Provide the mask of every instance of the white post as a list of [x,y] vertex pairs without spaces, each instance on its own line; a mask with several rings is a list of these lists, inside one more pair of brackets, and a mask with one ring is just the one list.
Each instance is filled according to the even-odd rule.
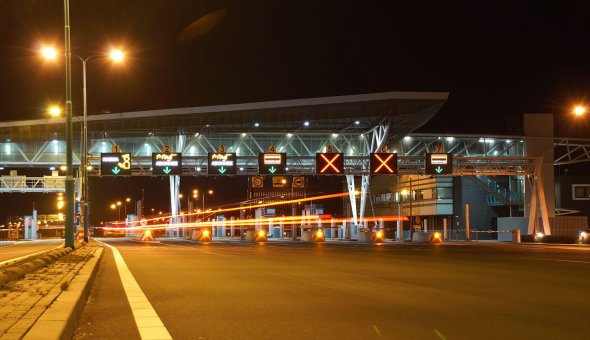
[[470,225],[469,208],[469,204],[465,204],[465,211],[466,227],[465,225],[466,239],[468,241],[470,241]]
[[232,217],[234,216],[230,217],[230,235],[232,239],[234,238],[235,234],[234,221],[234,217]]

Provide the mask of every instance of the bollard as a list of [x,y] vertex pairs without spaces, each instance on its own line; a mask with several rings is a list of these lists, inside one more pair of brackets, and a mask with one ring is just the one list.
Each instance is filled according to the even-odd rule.
[[512,243],[521,243],[520,230],[521,229],[516,229],[512,230]]

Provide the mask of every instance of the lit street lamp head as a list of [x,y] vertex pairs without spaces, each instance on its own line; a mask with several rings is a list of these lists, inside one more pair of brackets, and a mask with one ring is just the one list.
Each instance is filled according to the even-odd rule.
[[573,110],[574,115],[579,117],[585,115],[587,108],[585,106],[577,105]]
[[57,57],[57,51],[55,48],[51,47],[43,47],[41,51],[41,55],[42,55],[44,59],[51,60],[55,60]]
[[62,111],[60,107],[56,106],[51,106],[48,111],[51,117],[59,117],[61,115]]
[[124,60],[125,56],[125,55],[121,50],[117,49],[113,49],[112,51],[111,49],[110,56],[111,60],[115,62],[120,62]]

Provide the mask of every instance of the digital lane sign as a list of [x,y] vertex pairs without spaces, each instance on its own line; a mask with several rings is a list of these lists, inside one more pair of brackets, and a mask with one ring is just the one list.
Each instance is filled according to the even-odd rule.
[[286,174],[286,153],[259,153],[259,159],[258,166],[259,174],[273,175]]
[[152,153],[152,175],[182,175],[182,153]]
[[131,175],[131,155],[128,153],[101,153],[101,175],[105,176],[114,176]]
[[316,153],[316,174],[335,174],[340,175],[344,174],[344,157],[343,153]]
[[215,175],[224,175],[237,174],[237,162],[236,153],[208,153],[208,174]]
[[371,174],[381,174],[392,175],[397,173],[397,153],[370,153],[370,170]]
[[452,154],[448,153],[427,153],[425,161],[425,174],[438,175],[444,175],[453,173],[453,159]]

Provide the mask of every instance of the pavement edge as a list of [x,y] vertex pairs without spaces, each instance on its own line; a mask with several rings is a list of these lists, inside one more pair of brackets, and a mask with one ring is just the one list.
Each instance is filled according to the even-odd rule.
[[104,247],[97,247],[96,253],[84,266],[71,281],[67,290],[63,291],[35,323],[28,332],[24,335],[23,339],[71,339],[73,335],[78,321],[82,313],[104,253]]

